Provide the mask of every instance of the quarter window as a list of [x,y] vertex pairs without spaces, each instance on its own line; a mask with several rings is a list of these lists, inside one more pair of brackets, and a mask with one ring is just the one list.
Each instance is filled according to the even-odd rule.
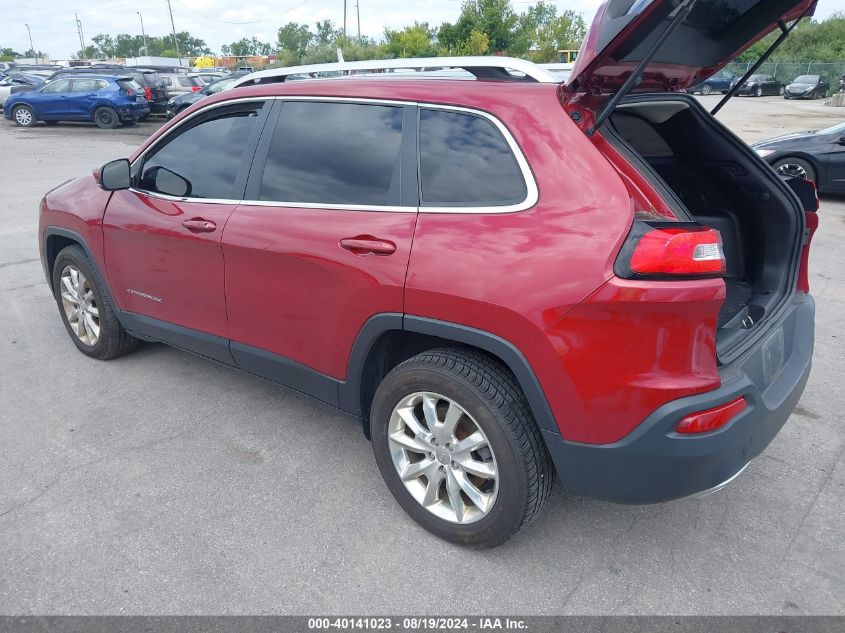
[[489,120],[478,115],[441,110],[421,109],[419,134],[420,156],[421,205],[437,207],[504,206],[523,202],[528,194],[522,172],[510,146],[498,128]]
[[260,188],[259,199],[298,203],[365,205],[399,204],[399,159],[403,129],[403,107],[363,104],[289,101],[284,104],[272,138]]
[[241,107],[200,122],[183,131],[177,131],[175,136],[144,159],[138,186],[146,191],[181,197],[223,199],[233,199],[241,197],[242,191],[234,191],[238,175],[245,162],[253,158],[245,153],[252,145],[252,136],[257,128],[261,103],[247,108]]

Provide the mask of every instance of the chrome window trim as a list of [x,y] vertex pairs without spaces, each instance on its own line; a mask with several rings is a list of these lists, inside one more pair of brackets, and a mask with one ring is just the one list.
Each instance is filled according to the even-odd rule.
[[370,104],[396,106],[414,106],[421,108],[459,112],[484,118],[494,124],[505,139],[521,171],[526,187],[526,197],[522,202],[508,205],[470,206],[447,207],[362,205],[242,199],[238,200],[178,197],[134,188],[130,188],[131,192],[173,202],[195,202],[209,204],[227,204],[255,206],[337,210],[351,210],[377,212],[443,214],[497,214],[521,212],[535,206],[539,199],[539,191],[532,171],[520,147],[507,127],[495,116],[482,110],[460,106],[422,102],[372,98],[296,95],[273,95],[258,97],[246,97],[218,102],[198,110],[185,118],[154,142],[132,162],[131,166],[140,161],[189,121],[214,109],[240,103],[251,103],[277,101],[308,101]]

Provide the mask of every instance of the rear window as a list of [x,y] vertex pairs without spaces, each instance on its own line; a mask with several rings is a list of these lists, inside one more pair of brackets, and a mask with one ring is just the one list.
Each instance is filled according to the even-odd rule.
[[273,135],[260,188],[260,199],[286,202],[381,206],[399,203],[399,157],[403,132],[403,107],[361,104],[290,101],[284,104]]
[[187,77],[177,77],[178,81],[181,86],[186,87],[194,87],[199,85],[195,78]]
[[118,83],[124,90],[131,91],[141,91],[142,87],[135,81],[131,79],[119,79]]
[[422,108],[420,112],[419,144],[420,152],[421,205],[438,207],[503,206],[523,202],[527,195],[525,179],[510,146],[498,128],[489,120],[473,114]]
[[158,73],[154,72],[143,72],[141,74],[146,85],[159,87],[163,87],[165,84],[163,79]]

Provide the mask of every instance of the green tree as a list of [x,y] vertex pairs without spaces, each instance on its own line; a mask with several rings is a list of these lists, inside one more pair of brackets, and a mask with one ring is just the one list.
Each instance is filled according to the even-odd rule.
[[464,41],[459,49],[459,55],[485,55],[489,50],[490,46],[490,42],[487,34],[475,29],[473,29],[466,41]]
[[437,55],[437,48],[435,42],[436,30],[430,27],[427,22],[416,22],[411,26],[407,26],[403,29],[399,30],[384,29],[384,52],[390,57],[396,58],[405,57],[425,57]]
[[254,36],[250,39],[245,37],[238,41],[222,46],[222,51],[224,55],[232,55],[238,57],[260,55],[270,55],[273,51],[272,45],[260,41]]
[[2,47],[0,50],[0,61],[12,61],[16,58],[21,56],[18,52],[11,48],[6,47]]
[[335,45],[337,41],[342,35],[342,30],[338,29],[333,21],[327,19],[316,23],[316,32],[315,34],[316,44],[329,45]]
[[528,57],[537,62],[548,62],[557,61],[558,56],[557,50],[578,48],[586,33],[586,26],[582,17],[573,11],[567,9],[558,15],[557,8],[553,5],[540,1],[528,8],[525,13],[519,15],[521,35],[527,42]]
[[307,25],[290,22],[278,29],[277,48],[279,52],[288,54],[291,58],[297,62],[301,60],[314,36],[309,29]]

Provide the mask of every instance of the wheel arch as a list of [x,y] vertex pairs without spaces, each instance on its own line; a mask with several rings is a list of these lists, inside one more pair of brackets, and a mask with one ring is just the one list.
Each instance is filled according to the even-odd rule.
[[826,174],[821,161],[816,157],[803,151],[799,150],[797,151],[788,151],[780,152],[767,159],[773,170],[776,163],[789,158],[797,158],[805,161],[811,164],[816,172],[817,180],[817,185],[826,185],[825,178]]
[[57,256],[64,248],[74,245],[80,246],[84,251],[114,306],[113,296],[99,265],[91,250],[82,236],[74,231],[60,227],[49,226],[44,229],[43,236],[43,253],[46,277],[51,290],[55,290],[53,286],[53,269]]
[[347,380],[339,385],[339,408],[362,418],[365,433],[369,438],[369,410],[377,387],[390,370],[405,360],[427,350],[447,346],[453,346],[477,349],[493,357],[511,372],[527,399],[539,429],[559,434],[559,430],[544,392],[529,363],[521,351],[508,341],[492,333],[459,324],[423,317],[392,313],[372,316],[362,328],[353,346],[348,365]]

